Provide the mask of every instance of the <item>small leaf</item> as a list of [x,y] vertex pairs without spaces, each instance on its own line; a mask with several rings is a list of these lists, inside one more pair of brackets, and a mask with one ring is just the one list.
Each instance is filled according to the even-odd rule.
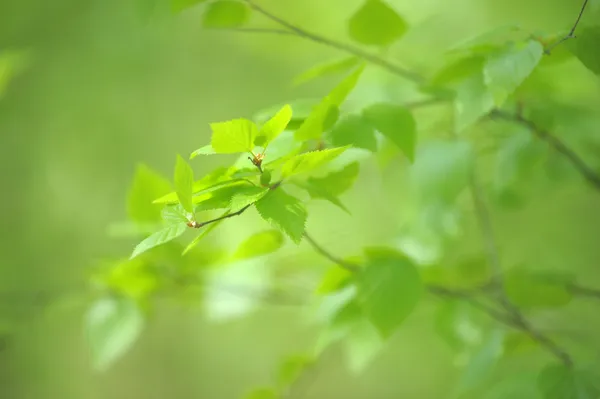
[[244,259],[262,256],[276,251],[281,248],[284,242],[284,238],[282,234],[279,230],[266,230],[253,235],[240,244],[233,256],[234,259]]
[[534,40],[529,41],[511,46],[505,50],[493,55],[488,59],[484,68],[484,73],[485,83],[491,92],[496,106],[502,106],[506,100],[523,82],[530,75],[541,60],[543,53],[543,49],[542,44]]
[[185,210],[191,213],[194,211],[193,207],[192,198],[194,182],[194,174],[192,169],[188,163],[178,154],[177,158],[174,178],[177,195],[179,201]]
[[280,187],[271,191],[254,205],[263,219],[272,224],[280,229],[291,238],[294,243],[299,244],[303,237],[307,216],[307,212],[303,204],[296,198],[288,194]]
[[414,157],[416,142],[416,122],[410,111],[404,107],[391,104],[379,103],[370,106],[363,110],[363,115],[368,122],[389,139],[404,153],[411,162],[414,161]]
[[252,204],[256,202],[265,196],[269,192],[269,188],[253,186],[246,186],[238,189],[231,199],[230,207],[233,211],[237,211]]
[[600,48],[600,25],[582,27],[576,34],[576,38],[566,42],[567,47],[580,61],[584,66],[595,74],[600,76],[600,54],[597,49]]
[[292,118],[293,113],[290,105],[285,105],[270,119],[263,125],[259,133],[258,132],[258,137],[262,137],[264,142],[260,144],[266,149],[269,143],[285,130]]
[[228,28],[241,26],[247,21],[250,15],[250,9],[246,4],[240,1],[228,0],[218,0],[209,4],[204,14],[202,24],[204,27],[211,28]]
[[103,371],[129,350],[142,332],[144,325],[144,317],[134,302],[124,298],[119,299],[103,298],[93,304],[86,315],[86,329],[92,352],[93,363],[98,370]]
[[404,19],[393,9],[381,0],[366,0],[362,7],[352,16],[349,22],[349,32],[352,39],[362,44],[371,45],[386,46],[397,40],[404,35],[408,28]]
[[254,147],[254,141],[258,130],[253,121],[241,118],[223,122],[213,123],[210,125],[212,130],[212,138],[211,145],[215,152],[224,154],[228,153],[251,152]]
[[327,294],[335,292],[343,288],[349,284],[352,280],[353,274],[345,269],[339,267],[335,267],[329,269],[325,274],[322,279],[316,291],[319,294]]
[[207,145],[202,147],[194,151],[190,156],[190,160],[191,160],[200,155],[209,155],[216,154],[215,150],[213,149],[211,143]]
[[131,220],[138,223],[147,223],[160,221],[161,215],[161,207],[152,203],[155,198],[171,191],[171,183],[162,176],[145,165],[142,164],[137,166],[133,183],[128,195],[128,213]]
[[[182,253],[182,256],[185,255],[193,249],[201,240],[220,224],[225,220],[224,218],[216,222],[211,223],[206,227],[201,227],[201,232],[195,237],[193,241],[188,244]],[[220,217],[224,217],[230,213],[230,210],[226,210]]]
[[183,10],[194,6],[201,3],[205,2],[207,0],[171,0],[171,8],[173,12],[179,12]]
[[186,223],[177,224],[171,225],[159,231],[154,233],[145,239],[136,246],[130,258],[130,260],[141,254],[155,247],[163,244],[173,240],[184,234],[188,227],[187,227]]
[[335,124],[330,132],[331,143],[335,146],[340,146],[351,145],[357,148],[363,148],[373,152],[377,151],[377,141],[375,135],[375,130],[372,125],[367,122],[364,118],[358,115],[349,115],[342,119],[339,123]]
[[352,56],[339,60],[319,65],[316,66],[306,71],[295,78],[293,84],[298,85],[304,84],[312,80],[325,76],[338,74],[346,71],[356,66],[361,62],[359,57]]
[[423,288],[419,274],[414,264],[405,256],[397,252],[386,249],[369,249],[364,251],[368,259],[365,266],[356,277],[358,289],[358,302],[368,318],[378,329],[383,338],[389,338],[399,326],[415,308],[420,298]]
[[319,151],[315,151],[297,155],[286,161],[282,168],[282,175],[284,178],[299,174],[313,171],[331,161],[340,155],[350,147],[346,146]]

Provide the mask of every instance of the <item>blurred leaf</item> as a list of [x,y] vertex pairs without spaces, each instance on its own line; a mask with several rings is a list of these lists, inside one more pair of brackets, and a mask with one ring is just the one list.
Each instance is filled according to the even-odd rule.
[[260,183],[262,186],[266,186],[270,185],[272,178],[272,174],[270,170],[265,169],[261,175],[260,178]]
[[0,50],[0,100],[2,99],[12,79],[25,69],[30,61],[28,53],[23,51],[14,51]]
[[[231,178],[231,171],[225,168],[220,168],[194,182],[193,187],[193,193],[197,195],[208,192],[225,185],[233,185],[242,183],[242,179]],[[172,192],[152,201],[155,204],[174,204],[178,203],[177,192]]]
[[415,162],[411,170],[411,182],[422,199],[428,201],[437,201],[441,200],[451,204],[461,192],[467,187],[471,170],[474,162],[474,155],[471,143],[467,141],[445,141],[439,140],[429,142],[419,147]]
[[328,117],[331,118],[330,114],[332,107],[339,108],[356,85],[364,69],[364,64],[363,64],[343,79],[319,104],[314,107],[309,115],[295,133],[295,138],[301,141],[320,138],[325,128]]
[[598,375],[594,375],[583,370],[570,368],[562,364],[552,364],[545,367],[540,373],[538,377],[538,387],[541,392],[544,399],[597,399],[600,395],[600,387]]
[[175,12],[179,12],[183,10],[194,6],[201,3],[205,2],[207,0],[171,0],[171,9]]
[[94,367],[101,371],[107,368],[119,358],[126,353],[138,338],[144,327],[144,317],[134,302],[123,298],[103,298],[94,303],[87,313],[86,320],[86,329],[91,348]]
[[269,143],[272,141],[284,131],[292,118],[292,110],[291,106],[286,104],[270,119],[263,125],[258,134],[258,137],[262,138],[263,142],[261,145],[266,149]]
[[128,195],[128,211],[129,217],[132,221],[140,223],[158,222],[161,218],[161,208],[153,203],[154,199],[171,191],[171,183],[162,176],[144,164],[139,164],[136,169],[133,183]]
[[[247,184],[237,184],[235,185],[231,185],[223,186],[218,189],[202,195],[193,197],[193,201],[196,206],[196,212],[210,210],[231,208],[233,198],[238,194],[247,193],[246,188],[254,187]],[[238,200],[242,200],[243,196],[240,196]]]
[[362,373],[382,350],[385,344],[379,332],[373,325],[363,318],[354,322],[344,342],[345,351],[348,358],[348,364],[351,371],[356,374]]
[[368,319],[375,325],[384,339],[390,337],[400,325],[416,307],[423,289],[419,274],[414,264],[404,255],[389,249],[366,249],[367,262],[364,269],[357,274],[358,300]]
[[543,55],[543,49],[542,44],[535,40],[528,40],[530,41],[513,45],[501,52],[494,54],[488,59],[484,68],[484,78],[486,84],[493,96],[496,106],[502,106],[505,101],[523,82],[533,71],[540,61]]
[[343,168],[341,170],[332,172],[323,177],[312,177],[308,178],[308,182],[316,186],[326,187],[328,192],[334,195],[339,195],[350,189],[354,183],[359,173],[359,162],[353,162],[348,164]]
[[284,242],[284,237],[279,230],[266,230],[253,235],[240,244],[233,256],[234,259],[244,259],[262,256],[276,251],[281,248]]
[[443,340],[455,350],[461,350],[468,347],[471,347],[479,343],[481,339],[481,328],[472,317],[472,308],[463,301],[455,300],[445,300],[439,304],[435,315],[434,324],[436,333],[441,336]]
[[340,146],[351,145],[357,148],[363,148],[373,152],[377,151],[377,143],[374,128],[362,117],[358,115],[349,115],[345,117],[338,123],[334,125],[330,132],[331,141],[334,146]]
[[460,133],[475,123],[494,108],[495,104],[493,95],[485,84],[483,72],[481,71],[470,76],[455,86],[456,93],[455,102],[455,129],[457,133]]
[[247,21],[250,15],[250,9],[244,2],[232,0],[219,0],[209,3],[204,13],[203,17],[202,26],[210,28],[228,28],[241,26]]
[[244,398],[247,399],[281,399],[280,395],[277,393],[276,389],[269,387],[260,387],[253,390],[247,394]]
[[175,239],[184,234],[188,227],[186,223],[180,223],[171,225],[159,231],[154,233],[145,239],[136,246],[133,251],[131,255],[130,260],[141,254],[155,247],[163,244]]
[[380,132],[394,143],[407,157],[413,163],[414,157],[416,142],[416,122],[410,111],[404,107],[385,103],[377,103],[368,107],[363,110],[363,116],[368,121]]
[[506,24],[488,30],[482,33],[475,35],[452,46],[448,51],[467,51],[471,52],[476,51],[484,47],[492,46],[506,43],[511,38],[511,34],[517,33],[521,33],[522,29],[518,25],[512,24]]
[[337,291],[346,286],[350,283],[353,276],[353,274],[345,269],[338,267],[332,267],[325,273],[319,285],[315,291],[319,294],[326,294],[331,293]]
[[269,192],[269,188],[260,187],[254,186],[246,186],[238,188],[232,198],[231,197],[230,207],[233,211],[237,211],[256,202],[265,196]]
[[301,201],[285,192],[280,186],[279,188],[272,190],[255,204],[257,210],[263,219],[281,230],[287,235],[298,245],[301,241],[304,233],[305,225],[307,218],[307,212]]
[[181,255],[185,255],[188,253],[194,248],[195,248],[200,241],[214,229],[225,220],[223,217],[228,215],[231,212],[228,208],[221,216],[223,219],[212,223],[207,226],[200,227],[201,230],[199,234],[195,237],[193,241],[189,243],[183,251]]
[[228,153],[251,152],[254,147],[254,141],[258,131],[254,122],[241,118],[228,121],[215,123],[210,124],[212,131],[212,136],[211,145],[215,152],[224,154]]
[[211,143],[207,145],[202,147],[198,149],[191,153],[190,157],[190,161],[199,155],[210,155],[218,153],[213,149]]
[[280,364],[277,375],[278,385],[282,388],[288,387],[296,381],[304,371],[314,363],[314,359],[309,356],[301,354],[296,355],[290,355]]
[[524,308],[553,308],[563,306],[569,303],[572,298],[572,293],[565,285],[537,275],[534,271],[530,271],[522,267],[511,269],[505,276],[505,287],[507,295],[515,305]]
[[404,35],[408,28],[404,19],[393,9],[381,0],[367,0],[362,6],[351,18],[349,22],[349,32],[352,39],[362,44],[383,46],[388,45],[397,40]]
[[351,56],[343,59],[318,65],[304,72],[296,77],[293,82],[294,85],[300,85],[321,77],[342,73],[356,66],[362,61],[357,56]]
[[597,51],[600,46],[600,25],[584,26],[577,33],[575,39],[567,41],[566,44],[567,48],[577,57],[584,66],[595,74],[600,76],[600,53]]
[[[291,106],[293,113],[290,124],[288,124],[288,129],[293,129],[290,125],[295,125],[299,124],[308,117],[312,110],[319,104],[320,100],[318,99],[299,99],[297,100],[290,101],[286,103]],[[264,123],[270,119],[275,114],[286,104],[282,104],[280,105],[272,106],[257,112],[253,119],[259,123]]]
[[478,55],[469,55],[450,62],[451,63],[446,64],[439,70],[435,73],[432,79],[432,84],[436,86],[459,82],[471,76],[479,74],[482,72],[485,62],[485,57]]
[[433,284],[456,289],[473,289],[478,288],[489,282],[492,276],[486,259],[483,255],[465,258],[451,264],[435,265],[423,268],[421,273],[423,281]]
[[304,189],[308,192],[312,199],[323,199],[328,201],[337,206],[349,214],[351,213],[340,200],[329,191],[327,187],[320,184],[308,181],[302,182],[298,181],[293,183]]
[[131,260],[127,260],[119,262],[100,274],[93,277],[94,280],[98,281],[113,292],[117,292],[135,300],[142,300],[147,298],[159,285],[159,280],[157,276],[146,261],[143,261],[139,258]]
[[188,163],[179,155],[177,155],[174,177],[175,187],[178,199],[183,208],[192,214],[194,210],[193,207],[192,199],[194,180],[194,174],[192,169]]
[[347,146],[345,147],[340,147],[317,151],[310,152],[297,155],[286,161],[282,168],[282,177],[285,178],[302,173],[311,172],[328,163],[340,155],[350,147]]

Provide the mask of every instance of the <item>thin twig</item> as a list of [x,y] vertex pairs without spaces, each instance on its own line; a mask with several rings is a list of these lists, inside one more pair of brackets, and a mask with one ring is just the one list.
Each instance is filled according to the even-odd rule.
[[333,255],[326,250],[322,247],[309,235],[305,231],[304,237],[307,241],[315,250],[317,252],[334,263],[341,267],[349,272],[354,273],[358,271],[359,269],[357,265],[346,261]]
[[217,222],[221,220],[229,218],[240,215],[245,211],[251,206],[254,204],[250,204],[245,206],[238,211],[221,216],[207,221],[201,222],[192,222],[190,223],[190,227],[196,228],[200,228],[209,224]]
[[213,30],[220,31],[229,32],[252,33],[257,33],[274,34],[281,35],[298,37],[297,33],[287,30],[283,29],[261,28],[237,28],[231,27],[233,28],[217,28]]
[[581,8],[578,16],[573,26],[568,34],[549,46],[544,50],[545,54],[550,55],[552,50],[559,45],[568,40],[576,37],[574,33],[581,19],[585,9],[588,3],[588,0],[584,0],[583,4]]
[[600,190],[600,175],[593,170],[583,159],[556,136],[541,128],[532,121],[520,115],[514,115],[504,111],[496,109],[490,113],[490,117],[494,118],[498,118],[518,123],[532,131],[535,135],[550,145],[554,149],[565,157],[572,165],[595,189]]
[[323,36],[310,32],[287,21],[271,13],[254,2],[254,0],[244,0],[250,7],[267,18],[283,27],[287,28],[292,33],[300,37],[355,55],[375,65],[377,65],[397,75],[418,83],[423,83],[423,79],[419,74],[394,64],[376,55],[366,52],[359,48],[327,38]]
[[591,288],[582,286],[578,284],[572,283],[568,283],[567,282],[566,287],[572,294],[582,296],[590,297],[598,299],[600,299],[600,290],[598,289]]

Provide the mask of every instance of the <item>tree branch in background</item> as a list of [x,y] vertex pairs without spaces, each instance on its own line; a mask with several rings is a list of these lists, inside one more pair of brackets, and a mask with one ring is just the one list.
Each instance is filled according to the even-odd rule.
[[[397,75],[418,83],[423,83],[424,79],[417,73],[396,65],[376,55],[367,52],[351,45],[336,41],[308,31],[289,22],[271,13],[254,2],[254,0],[244,0],[249,6],[257,12],[270,20],[287,29],[288,31],[275,30],[270,33],[287,34],[293,35],[349,53],[381,67]],[[265,32],[270,30],[261,30]]]
[[581,8],[578,16],[573,26],[568,34],[546,48],[544,51],[547,55],[550,55],[552,50],[559,45],[568,40],[576,37],[574,33],[581,19],[589,0],[584,0],[583,4]]
[[549,144],[554,149],[565,157],[576,169],[595,189],[600,190],[600,175],[597,173],[578,155],[558,138],[538,126],[532,121],[523,117],[522,115],[509,113],[501,110],[496,109],[490,113],[490,117],[511,121],[520,124],[529,129],[538,137]]

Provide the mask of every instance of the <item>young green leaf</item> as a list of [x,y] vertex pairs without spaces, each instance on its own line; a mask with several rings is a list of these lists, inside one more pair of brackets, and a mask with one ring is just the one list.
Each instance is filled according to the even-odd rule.
[[352,162],[339,171],[334,171],[323,177],[316,178],[312,177],[308,179],[309,183],[322,187],[326,187],[328,192],[336,196],[345,192],[351,188],[358,176],[360,167],[358,162]]
[[200,155],[209,155],[216,154],[215,150],[213,149],[211,143],[207,145],[202,147],[198,149],[191,153],[190,157],[190,161],[191,160]]
[[138,223],[147,223],[160,221],[161,215],[161,208],[151,202],[156,198],[167,193],[171,190],[171,183],[162,176],[145,165],[141,164],[136,169],[134,180],[128,195],[128,213],[131,220]]
[[282,175],[284,178],[299,174],[313,171],[331,161],[340,155],[349,148],[347,145],[346,147],[342,147],[310,152],[294,156],[285,162],[282,168]]
[[294,243],[299,244],[303,237],[307,216],[307,212],[301,201],[285,192],[280,186],[279,188],[272,190],[255,204],[257,210],[263,219],[281,230],[291,238]]
[[344,118],[338,123],[334,125],[329,134],[331,141],[334,146],[340,146],[351,145],[357,148],[363,148],[373,152],[377,151],[377,141],[375,135],[375,130],[372,125],[367,122],[364,118],[358,115],[349,115]]
[[416,122],[411,112],[406,108],[392,104],[380,103],[369,106],[363,110],[363,117],[379,131],[399,147],[411,162],[414,161],[414,157],[416,142]]
[[600,76],[600,54],[597,49],[600,48],[600,25],[593,25],[581,28],[577,33],[576,40],[571,40],[566,43],[567,47],[580,61],[584,66],[595,74]]
[[228,28],[241,26],[247,21],[250,15],[250,10],[246,3],[240,1],[228,0],[217,0],[209,4],[203,16],[202,26],[210,28]]
[[529,41],[511,46],[505,50],[493,55],[488,59],[484,68],[484,75],[485,83],[491,92],[496,106],[502,106],[506,100],[523,82],[533,71],[540,61],[543,54],[543,45],[534,39]]
[[258,134],[257,139],[260,138],[264,141],[260,145],[266,149],[270,142],[272,141],[284,131],[291,120],[293,114],[291,106],[286,104],[270,119],[263,125]]
[[144,328],[144,317],[135,303],[131,300],[123,298],[102,298],[93,304],[86,316],[86,330],[91,349],[94,366],[100,371],[104,371],[119,358],[127,352],[135,342]]
[[331,115],[332,109],[338,109],[356,85],[364,69],[364,64],[363,64],[344,79],[315,107],[295,133],[295,139],[302,141],[321,138],[322,133],[326,130],[328,123],[328,119],[331,119]]
[[284,237],[279,230],[266,230],[253,235],[240,244],[233,256],[233,259],[239,260],[240,259],[245,259],[262,256],[274,252],[280,248],[281,248],[284,242]]
[[302,182],[298,181],[293,183],[297,185],[297,186],[304,189],[308,192],[312,199],[324,199],[339,207],[347,213],[350,214],[350,212],[337,197],[330,192],[327,187],[319,184],[308,181]]
[[194,212],[192,200],[194,181],[194,174],[192,169],[188,163],[179,155],[177,155],[176,167],[174,177],[176,193],[179,201],[185,210],[191,213]]
[[343,59],[318,65],[304,72],[296,77],[293,82],[294,85],[300,85],[321,77],[342,73],[356,66],[361,62],[359,57],[352,56]]
[[352,39],[362,44],[369,45],[385,46],[390,44],[397,40],[404,35],[408,28],[407,23],[397,12],[384,2],[380,0],[367,0],[362,6],[351,18],[349,22],[349,32]]
[[211,123],[212,135],[211,145],[215,152],[224,154],[228,153],[251,152],[254,147],[254,142],[258,130],[254,122],[243,118],[228,121],[215,123]]
[[455,112],[455,129],[457,133],[464,131],[493,109],[495,105],[494,96],[485,83],[483,72],[479,71],[465,79],[455,86],[456,95],[454,100]]
[[170,225],[177,224],[190,221],[191,214],[186,211],[180,203],[175,205],[168,205],[163,208],[161,212],[161,217],[166,223]]
[[141,254],[155,247],[163,244],[173,240],[184,234],[188,227],[186,223],[177,223],[169,226],[159,231],[154,233],[145,239],[137,245],[131,255],[130,260]]
[[231,199],[230,203],[230,207],[233,211],[237,211],[258,201],[265,196],[269,192],[269,188],[265,187],[251,186],[245,186],[239,188],[235,193]]
[[344,347],[350,370],[355,374],[359,374],[363,373],[381,351],[384,347],[385,343],[377,328],[367,320],[363,318],[358,318],[349,329],[347,338],[344,343]]
[[277,382],[280,388],[284,389],[288,387],[296,381],[304,371],[314,363],[314,359],[306,355],[290,355],[281,364],[278,370]]
[[419,301],[423,288],[419,274],[415,266],[408,258],[397,252],[386,249],[369,249],[364,251],[367,257],[367,262],[364,268],[357,274],[358,300],[363,310],[369,319],[377,328],[384,339],[390,337],[414,309]]
[[207,0],[171,0],[171,8],[173,12],[179,12],[183,10],[194,6],[201,3],[205,2]]

